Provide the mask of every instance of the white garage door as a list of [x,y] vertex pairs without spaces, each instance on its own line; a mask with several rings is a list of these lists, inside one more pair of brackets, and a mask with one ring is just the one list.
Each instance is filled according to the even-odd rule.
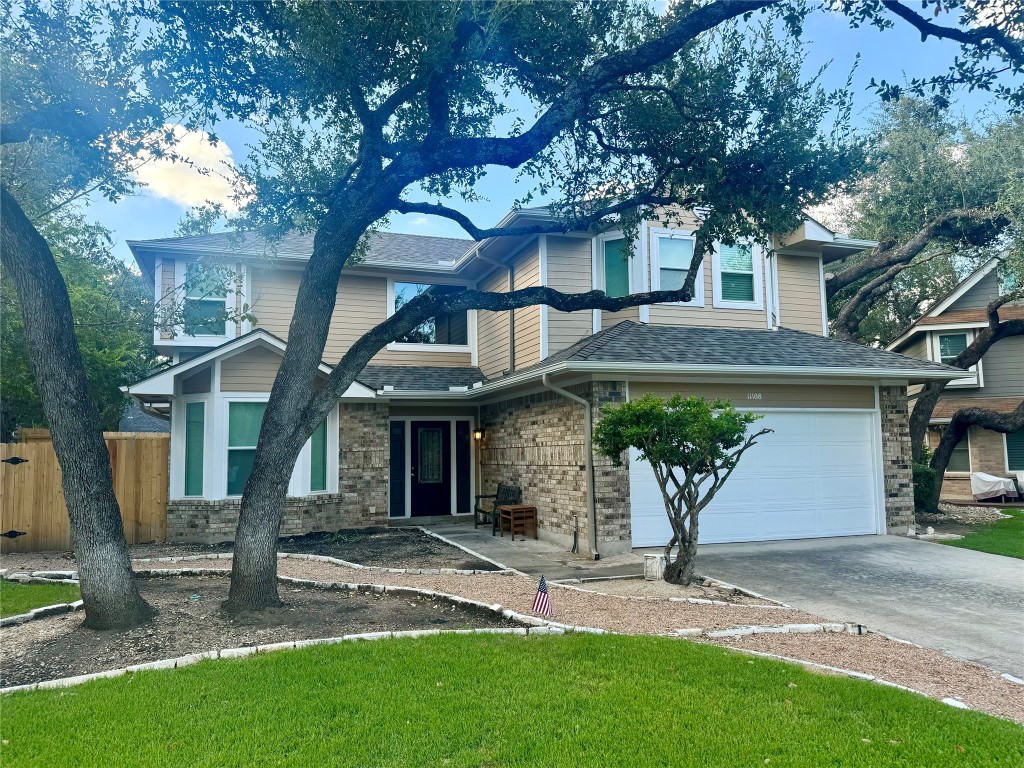
[[[699,541],[703,543],[741,542],[871,534],[878,532],[879,471],[874,459],[877,452],[876,415],[863,412],[767,412],[757,425],[775,429],[744,454],[735,472],[700,516]],[[662,499],[650,465],[637,459],[635,453],[630,458],[630,478],[633,547],[664,546],[672,535]]]

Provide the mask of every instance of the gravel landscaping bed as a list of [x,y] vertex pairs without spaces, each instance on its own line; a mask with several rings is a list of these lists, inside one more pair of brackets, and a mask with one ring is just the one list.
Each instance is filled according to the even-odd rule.
[[951,658],[937,651],[892,641],[875,634],[858,635],[829,633],[812,635],[786,634],[763,634],[709,641],[722,646],[764,652],[865,673],[911,688],[938,698],[957,698],[972,708],[1024,723],[1024,686],[1007,680],[980,666]]
[[746,595],[736,590],[704,585],[695,582],[689,586],[674,585],[664,581],[648,581],[644,579],[609,579],[593,580],[571,585],[582,589],[620,596],[657,599],[684,598],[703,599],[721,601],[739,605],[770,605],[775,604],[770,601]]
[[1011,517],[997,508],[980,506],[962,506],[941,502],[938,504],[939,511],[943,514],[922,516],[922,521],[930,524],[948,522],[958,523],[964,525],[971,525],[994,522]]
[[[416,528],[393,528],[346,529],[332,533],[325,532],[282,538],[278,546],[278,551],[325,555],[365,565],[400,568],[440,568],[498,570],[494,564],[479,559]],[[6,553],[0,557],[0,567],[12,571],[75,570],[73,552],[41,552],[37,553]],[[231,541],[212,545],[184,544],[133,544],[130,548],[132,559],[225,553],[234,550]]]
[[220,603],[227,598],[229,581],[221,576],[142,578],[139,582],[144,598],[160,611],[154,622],[128,631],[97,631],[83,628],[83,613],[66,614],[0,629],[0,686],[4,687],[113,669],[210,650],[369,632],[426,629],[460,629],[482,627],[518,627],[522,625],[485,611],[430,598],[314,589],[281,583],[279,589],[284,606],[257,614],[229,619],[219,612]]

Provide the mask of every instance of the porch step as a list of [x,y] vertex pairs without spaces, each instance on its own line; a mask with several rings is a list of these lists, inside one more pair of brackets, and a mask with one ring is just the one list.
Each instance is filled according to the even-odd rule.
[[389,518],[388,525],[392,527],[415,526],[446,525],[454,523],[465,522],[472,523],[472,515],[452,515],[442,515],[411,517]]

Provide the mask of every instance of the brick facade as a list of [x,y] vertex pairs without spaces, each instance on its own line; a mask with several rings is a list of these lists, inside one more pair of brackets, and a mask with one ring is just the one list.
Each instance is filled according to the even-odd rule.
[[[550,390],[482,406],[480,419],[486,434],[478,452],[482,492],[492,494],[499,481],[513,482],[523,488],[524,502],[538,507],[539,536],[569,548],[577,530],[579,551],[586,552],[589,533],[589,519],[586,498],[586,464],[584,442],[584,407]],[[631,546],[628,467],[615,468],[607,458],[595,457],[594,468],[598,526],[598,549],[603,555],[627,549]],[[589,400],[596,412],[601,404],[624,401],[624,386],[617,382],[597,382],[569,387],[569,391]]]
[[881,418],[884,493],[887,530],[893,533],[901,533],[914,523],[913,483],[908,408],[906,386],[879,386],[879,399]]
[[[967,437],[972,472],[982,472],[1001,477],[1007,476],[1005,439],[1001,433],[971,425]],[[942,499],[961,501],[973,500],[969,473],[947,472],[943,481],[940,495]],[[940,435],[938,431],[930,429],[928,435],[929,445],[936,448]]]
[[[389,409],[387,404],[342,403],[340,411],[339,458],[339,493],[286,498],[280,536],[292,536],[317,531],[333,531],[343,528],[359,528],[387,524]],[[170,501],[167,508],[167,541],[174,543],[215,543],[234,540],[240,508],[240,498],[220,500],[185,499]]]

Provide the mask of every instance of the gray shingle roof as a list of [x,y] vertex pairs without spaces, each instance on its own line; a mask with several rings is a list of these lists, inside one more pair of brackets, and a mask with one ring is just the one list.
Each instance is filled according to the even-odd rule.
[[531,368],[539,369],[561,361],[587,361],[611,363],[654,363],[688,365],[802,367],[813,368],[906,370],[909,376],[915,373],[963,372],[947,366],[853,343],[783,328],[775,330],[656,326],[626,321],[588,337]]
[[485,381],[485,376],[477,367],[413,366],[391,366],[369,365],[356,378],[361,383],[378,391],[385,385],[393,386],[396,390],[437,391],[448,391],[450,386],[467,387],[476,382]]
[[[306,259],[312,254],[313,235],[291,232],[276,241],[270,242],[255,232],[219,233],[196,236],[134,241],[128,244],[171,249],[205,250],[246,256]],[[368,249],[363,264],[408,264],[442,266],[442,262],[455,261],[466,253],[474,244],[473,240],[382,232],[376,232],[370,236]]]
[[143,412],[137,402],[132,401],[121,417],[118,427],[119,432],[144,432],[165,433],[170,431],[170,424],[168,420],[159,418]]

